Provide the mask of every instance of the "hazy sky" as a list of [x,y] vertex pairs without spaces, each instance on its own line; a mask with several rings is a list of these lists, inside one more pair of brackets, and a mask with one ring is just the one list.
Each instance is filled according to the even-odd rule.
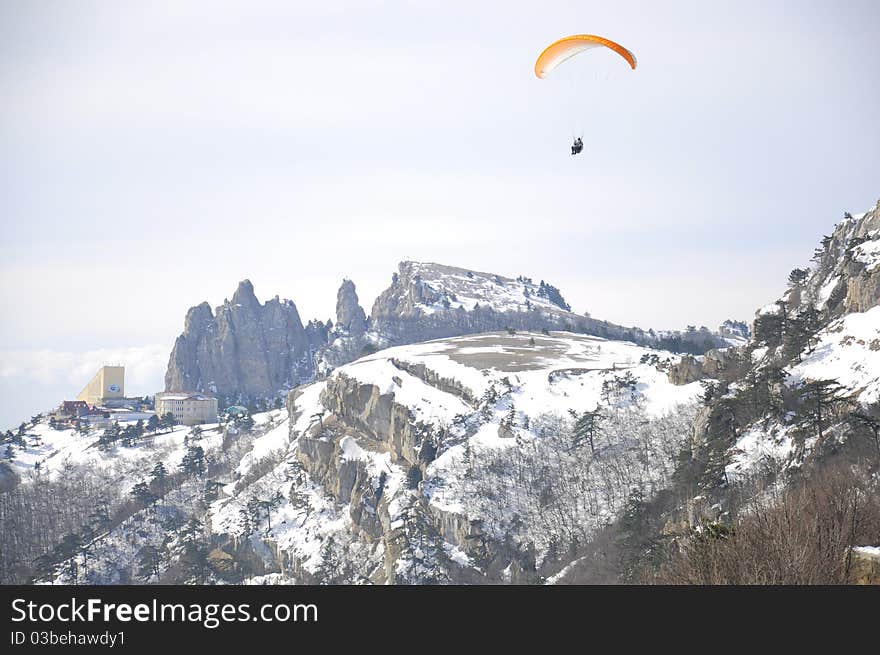
[[[153,392],[187,308],[205,299],[216,306],[247,276],[262,300],[278,294],[295,300],[304,319],[331,317],[341,277],[352,277],[367,311],[401,259],[418,259],[550,280],[577,311],[626,324],[666,329],[743,318],[779,294],[789,269],[806,263],[819,238],[847,211],[862,212],[880,198],[880,3],[866,2],[517,2],[224,2],[60,2],[0,0],[0,272],[3,319],[0,325],[0,426],[79,391],[82,371],[108,358],[135,361],[129,392]],[[554,38],[580,32],[603,34],[634,50],[640,64],[635,72],[609,52],[590,52],[566,63],[551,80],[536,79],[533,60]],[[567,152],[574,127],[582,132],[587,151],[574,159]]]

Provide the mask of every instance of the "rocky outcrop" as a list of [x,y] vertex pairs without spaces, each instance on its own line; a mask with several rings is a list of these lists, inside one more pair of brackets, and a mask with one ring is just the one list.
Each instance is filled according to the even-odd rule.
[[637,328],[628,328],[571,312],[558,290],[543,280],[536,284],[527,278],[512,279],[497,275],[435,264],[406,261],[400,263],[391,285],[375,300],[370,317],[370,329],[376,342],[385,345],[398,345],[468,334],[508,329],[523,330],[562,330],[643,343],[649,343],[653,337]]
[[276,297],[262,305],[257,299],[250,281],[245,279],[238,286],[231,301],[226,301],[213,312],[207,302],[191,308],[187,314],[183,333],[177,339],[171,354],[165,378],[165,390],[193,390],[210,392],[230,398],[246,398],[269,397],[312,378],[314,374],[313,354],[326,343],[326,334],[315,323],[304,328],[294,302]]
[[[534,552],[492,539],[484,533],[479,520],[432,505],[422,493],[409,497],[406,508],[400,509],[401,495],[394,496],[387,489],[386,469],[378,470],[368,464],[369,457],[385,454],[400,471],[423,470],[434,457],[438,440],[444,438],[433,427],[417,422],[408,408],[397,401],[393,393],[384,393],[376,386],[362,382],[337,372],[328,381],[321,395],[321,404],[327,411],[326,417],[314,423],[303,434],[291,433],[297,444],[296,457],[308,474],[347,511],[357,539],[370,547],[380,546],[384,564],[370,576],[373,583],[396,584],[444,582],[465,583],[507,582],[532,583],[538,581]],[[471,394],[457,383],[440,377],[422,366],[406,366],[407,373],[472,403]],[[451,544],[478,566],[464,566],[447,552]],[[297,400],[302,392],[295,390],[288,395],[287,409],[293,417],[298,416]],[[310,582],[310,575],[294,562],[291,567],[299,581]],[[353,450],[373,454],[363,458],[351,455],[351,441],[358,445]],[[430,568],[419,564],[422,558],[431,558]]]
[[880,302],[880,222],[880,200],[874,208],[857,217],[846,214],[843,220],[837,224],[830,235],[823,237],[821,247],[816,250],[813,267],[806,279],[794,284],[782,300],[790,310],[812,305],[823,311],[829,320],[837,318],[847,313],[866,311]]
[[[406,521],[393,521],[390,506],[392,499],[386,489],[387,481],[386,472],[371,470],[366,460],[346,455],[344,444],[350,440],[374,453],[390,453],[392,461],[405,470],[421,459],[418,430],[411,429],[408,410],[394,402],[392,394],[381,394],[376,387],[360,384],[350,378],[337,375],[338,383],[329,385],[322,396],[323,404],[332,411],[327,418],[314,424],[303,434],[297,434],[297,459],[310,476],[341,506],[346,506],[357,540],[371,546],[380,545],[383,565],[371,575],[371,582],[379,584],[389,584],[431,581],[430,577],[412,578],[398,566],[401,556],[425,546],[413,543],[424,538],[436,542],[439,538],[426,504],[414,503],[406,510]],[[435,581],[449,581],[448,572],[457,568],[448,558],[442,557],[442,548],[435,544],[433,549],[445,563],[441,568],[430,573]],[[310,574],[294,561],[291,565],[299,580],[307,583],[312,581]],[[298,391],[292,391],[288,398],[288,409],[296,412]]]
[[671,365],[667,372],[668,379],[675,385],[685,385],[703,379],[723,379],[727,378],[734,359],[727,350],[713,349],[700,358],[689,355],[685,355],[677,362]]
[[368,321],[365,313],[359,302],[354,283],[346,278],[338,289],[336,307],[336,324],[328,335],[328,345],[320,350],[316,357],[316,376],[323,377],[337,367],[352,361],[363,355],[368,344],[367,333]]
[[690,355],[684,355],[680,361],[670,366],[667,373],[668,378],[673,384],[680,385],[689,384],[703,378],[703,369],[702,362]]
[[362,336],[367,329],[367,317],[359,302],[354,283],[350,280],[345,279],[337,292],[336,315],[336,327],[353,337]]
[[394,394],[384,394],[375,386],[363,384],[345,375],[337,374],[330,379],[321,397],[323,406],[369,442],[368,447],[374,451],[391,453],[392,461],[406,467],[428,463],[432,459],[431,441],[434,435],[430,426],[423,425],[414,420],[408,408],[394,401]]

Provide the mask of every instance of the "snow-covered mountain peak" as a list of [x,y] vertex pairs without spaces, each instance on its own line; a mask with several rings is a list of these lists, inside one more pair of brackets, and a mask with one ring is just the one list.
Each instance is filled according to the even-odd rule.
[[495,274],[433,263],[405,261],[400,263],[392,282],[392,286],[379,297],[373,310],[374,317],[393,312],[397,316],[428,315],[446,310],[458,310],[471,311],[481,307],[498,312],[525,312],[531,309],[570,312],[571,308],[565,301],[558,289],[542,280],[537,283],[531,279],[523,276],[514,279]]

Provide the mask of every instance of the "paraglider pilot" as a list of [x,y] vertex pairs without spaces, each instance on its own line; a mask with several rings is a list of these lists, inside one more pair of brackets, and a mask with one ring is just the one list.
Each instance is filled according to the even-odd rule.
[[571,148],[571,154],[574,155],[579,154],[583,149],[583,143],[581,137],[576,137]]

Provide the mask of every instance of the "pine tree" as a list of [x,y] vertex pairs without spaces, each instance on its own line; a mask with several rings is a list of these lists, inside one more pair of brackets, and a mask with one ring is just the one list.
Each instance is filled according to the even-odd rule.
[[146,430],[150,433],[155,433],[160,427],[160,418],[154,414],[149,417],[146,427]]
[[790,273],[788,277],[789,285],[793,287],[802,284],[806,280],[809,275],[809,269],[794,268]]
[[516,427],[516,411],[515,406],[512,401],[505,417],[504,422],[507,428],[512,429]]
[[141,505],[146,508],[153,504],[158,499],[151,491],[149,485],[145,482],[139,482],[131,490],[130,495]]
[[181,532],[182,552],[179,559],[182,572],[186,581],[193,582],[197,584],[205,582],[210,574],[210,567],[208,561],[208,548],[203,539],[201,522],[192,517]]
[[100,500],[92,512],[88,515],[88,525],[90,532],[96,535],[100,535],[111,527],[112,523],[109,513],[109,503],[105,500]]
[[78,553],[82,543],[80,535],[75,532],[72,532],[65,535],[59,543],[52,550],[53,561],[65,563],[62,572],[66,572],[72,579],[74,585],[77,583],[79,569],[75,557]]
[[764,313],[758,315],[754,322],[754,334],[756,341],[765,343],[769,346],[774,346],[781,342],[784,334],[784,320],[782,315],[778,313]]
[[244,415],[236,417],[235,422],[235,426],[239,429],[245,431],[249,431],[253,427],[255,423],[253,418],[248,414],[244,414]]
[[190,446],[184,456],[179,468],[189,475],[201,476],[205,471],[204,452],[201,446]]
[[136,428],[133,424],[129,424],[124,427],[121,432],[121,440],[123,445],[129,447],[136,445],[137,437]]
[[595,410],[583,412],[577,419],[574,427],[573,442],[570,449],[575,449],[580,447],[585,441],[589,443],[591,453],[595,453],[595,439],[600,434],[602,414],[598,406]]
[[336,550],[336,539],[331,535],[324,542],[320,551],[320,563],[315,572],[315,576],[319,584],[326,585],[338,584],[344,581],[343,567]]
[[812,354],[815,344],[815,340],[816,334],[821,327],[820,314],[814,305],[809,304],[798,315],[799,326],[801,331],[800,334],[806,346],[806,350],[807,354]]
[[802,409],[799,423],[814,428],[820,443],[824,437],[824,431],[829,421],[833,418],[835,409],[844,399],[841,394],[846,390],[834,380],[822,379],[806,381],[797,391],[797,396]]
[[159,498],[164,498],[166,489],[166,483],[168,476],[168,472],[163,463],[160,460],[154,467],[151,472],[151,482],[158,487],[159,494]]
[[470,479],[473,475],[473,454],[469,438],[464,443],[462,460],[462,464],[464,469],[464,477]]
[[481,399],[482,402],[481,415],[484,421],[490,421],[494,415],[495,404],[498,402],[498,394],[493,383],[484,393]]
[[250,511],[246,508],[241,508],[238,513],[239,515],[239,527],[244,535],[247,536],[251,535],[254,529],[252,516]]
[[158,580],[160,573],[160,567],[163,560],[164,550],[148,543],[140,549],[137,554],[138,574],[143,580],[148,581],[154,577]]
[[873,436],[874,442],[879,462],[880,460],[880,418],[860,409],[850,413],[847,418],[851,425],[867,428]]
[[168,412],[161,417],[161,426],[169,430],[173,429],[177,422],[172,412]]
[[253,517],[253,522],[259,526],[261,516],[264,512],[267,523],[267,532],[271,531],[271,512],[275,509],[283,502],[284,498],[280,492],[276,492],[270,499],[263,499],[253,498],[248,503],[248,508]]
[[106,428],[99,439],[99,445],[103,448],[108,448],[114,444],[119,439],[121,431],[118,422],[115,422]]
[[648,505],[641,488],[633,488],[630,492],[622,515],[619,522],[620,530],[617,541],[624,551],[623,557],[624,561],[624,576],[632,575],[633,571],[627,564],[638,560],[652,544],[647,514]]
[[195,425],[191,430],[189,434],[189,438],[190,442],[197,442],[201,440],[203,436],[203,431],[200,425]]

